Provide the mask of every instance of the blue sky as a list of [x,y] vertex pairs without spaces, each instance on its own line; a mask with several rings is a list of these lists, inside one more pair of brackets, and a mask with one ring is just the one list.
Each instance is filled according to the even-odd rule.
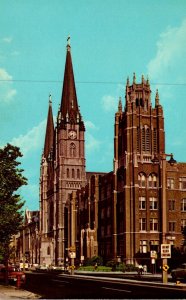
[[160,101],[164,109],[166,136],[166,153],[173,152],[177,161],[186,161],[186,128],[185,124],[186,106],[186,0],[180,0],[101,0],[12,0],[0,0],[0,126],[1,130],[0,139],[0,146],[4,146],[8,142],[19,146],[23,154],[22,163],[29,184],[20,190],[21,194],[26,201],[26,207],[32,210],[39,208],[39,183],[40,161],[44,140],[49,95],[51,92],[53,103],[53,112],[56,116],[61,97],[66,51],[66,45],[67,35],[71,36],[72,57],[79,105],[86,125],[86,165],[87,171],[111,171],[113,166],[113,148],[114,116],[118,103],[118,99],[121,95],[124,105],[125,86],[127,75],[132,80],[133,72],[136,72],[137,81],[141,81],[141,75],[148,76],[151,84],[153,106],[156,88],[159,89]]

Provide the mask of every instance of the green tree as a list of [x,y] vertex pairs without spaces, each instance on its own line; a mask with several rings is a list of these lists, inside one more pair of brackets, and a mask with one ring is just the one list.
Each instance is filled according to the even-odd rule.
[[23,208],[24,202],[21,197],[18,193],[18,189],[22,186],[27,184],[27,180],[22,174],[24,169],[20,169],[19,166],[21,163],[16,160],[23,156],[22,155],[18,147],[8,144],[5,147],[0,149],[0,256],[6,264],[8,262],[9,252],[9,246],[11,241],[11,237],[15,234],[17,234],[22,224],[23,220],[23,212],[20,210]]

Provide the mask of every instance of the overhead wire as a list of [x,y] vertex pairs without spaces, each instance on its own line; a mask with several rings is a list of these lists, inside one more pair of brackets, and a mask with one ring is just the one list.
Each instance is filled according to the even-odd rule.
[[[23,79],[0,79],[0,82],[13,82],[30,83],[62,83],[62,80],[41,80]],[[124,85],[124,83],[123,82],[105,81],[76,81],[76,84],[119,84]],[[155,85],[172,86],[186,86],[186,83],[178,83],[154,82],[150,82],[150,85]]]

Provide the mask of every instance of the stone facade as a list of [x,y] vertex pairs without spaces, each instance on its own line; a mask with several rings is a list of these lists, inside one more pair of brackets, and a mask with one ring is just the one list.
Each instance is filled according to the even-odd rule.
[[182,248],[183,237],[181,231],[186,224],[186,163],[177,163],[173,158],[172,154],[165,154],[165,138],[163,108],[160,103],[158,91],[156,92],[154,108],[151,102],[151,93],[149,81],[142,76],[141,83],[136,83],[135,73],[131,84],[127,79],[124,109],[122,103],[122,99],[119,99],[118,110],[115,115],[114,134],[114,148],[113,171],[107,174],[101,173],[85,173],[85,154],[84,150],[85,140],[85,129],[78,105],[71,58],[71,47],[67,44],[67,52],[61,103],[58,113],[56,126],[54,129],[51,103],[50,99],[44,151],[42,155],[40,185],[40,227],[41,245],[40,254],[42,258],[41,264],[45,258],[46,246],[50,248],[51,258],[50,264],[63,264],[71,252],[75,252],[77,261],[82,261],[86,258],[98,255],[102,256],[105,262],[112,259],[121,259],[127,263],[134,263],[137,254],[150,252],[152,250],[159,252],[161,243],[170,243],[177,247]]

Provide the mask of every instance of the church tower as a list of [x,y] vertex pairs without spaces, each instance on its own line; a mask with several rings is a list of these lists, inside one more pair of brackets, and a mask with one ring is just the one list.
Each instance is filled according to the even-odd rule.
[[40,255],[39,259],[40,263],[46,263],[48,262],[47,258],[49,258],[49,262],[51,265],[50,255],[46,253],[53,253],[54,251],[53,244],[51,239],[53,236],[54,211],[54,186],[53,182],[54,174],[54,128],[52,108],[52,100],[50,94],[49,99],[49,104],[47,121],[45,139],[44,148],[41,161],[40,176],[40,222],[41,244]]
[[55,230],[55,247],[56,251],[55,255],[58,261],[56,263],[64,262],[65,252],[65,248],[67,245],[67,222],[65,222],[65,211],[68,207],[69,195],[74,191],[84,186],[86,182],[85,161],[85,136],[84,138],[85,128],[78,104],[73,70],[71,54],[70,37],[68,39],[65,68],[61,102],[57,118],[57,125],[55,131],[55,167],[54,190],[55,200],[54,198],[56,219]]
[[[114,161],[114,173],[117,174],[117,185],[115,189],[117,190],[117,238],[117,250],[119,255],[123,255],[129,263],[133,263],[133,258],[142,245],[149,247],[151,241],[148,232],[153,231],[154,235],[151,235],[151,240],[160,240],[158,234],[161,224],[161,215],[159,209],[149,210],[153,204],[161,209],[160,181],[161,177],[159,166],[153,164],[152,160],[156,155],[160,155],[165,152],[165,143],[164,124],[163,109],[159,102],[159,96],[157,90],[155,100],[155,108],[152,107],[151,98],[151,93],[149,81],[142,76],[141,83],[136,83],[136,77],[134,73],[132,85],[127,78],[124,112],[122,109],[121,99],[119,102],[118,111],[115,118]],[[158,230],[152,230],[157,226]]]
[[[72,62],[71,53],[70,38],[68,38],[63,86],[61,100],[57,116],[56,128],[54,128],[53,122],[51,98],[50,96],[45,142],[41,165],[40,188],[40,197],[41,223],[40,227],[41,233],[41,255],[47,264],[51,264],[60,265],[64,263],[65,255],[65,249],[68,245],[68,222],[69,214],[68,210],[69,206],[69,196],[72,192],[85,186],[86,182],[85,161],[85,128],[78,104]],[[44,262],[41,258],[41,263]]]

